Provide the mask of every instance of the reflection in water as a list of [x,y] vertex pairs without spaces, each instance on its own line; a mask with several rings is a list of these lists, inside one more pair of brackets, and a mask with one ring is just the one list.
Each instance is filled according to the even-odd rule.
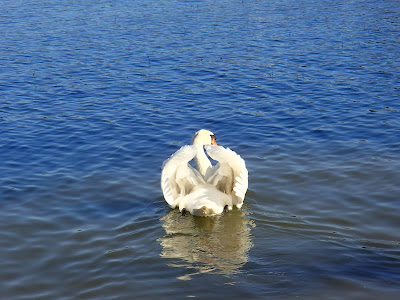
[[158,240],[161,244],[163,248],[161,253],[161,257],[171,259],[178,259],[179,263],[169,264],[171,266],[197,270],[197,272],[178,278],[184,280],[191,280],[190,276],[201,273],[214,272],[228,275],[237,272],[248,260],[248,253],[252,245],[250,230],[255,226],[253,221],[246,217],[245,211],[233,210],[226,214],[214,217],[195,217],[191,215],[181,216],[178,210],[172,210],[160,219],[163,223],[166,234]]

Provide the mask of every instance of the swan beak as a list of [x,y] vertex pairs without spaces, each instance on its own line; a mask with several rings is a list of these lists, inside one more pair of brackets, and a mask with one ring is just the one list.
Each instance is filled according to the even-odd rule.
[[213,137],[212,138],[211,144],[214,145],[218,146],[217,142],[216,141],[216,137],[215,136]]

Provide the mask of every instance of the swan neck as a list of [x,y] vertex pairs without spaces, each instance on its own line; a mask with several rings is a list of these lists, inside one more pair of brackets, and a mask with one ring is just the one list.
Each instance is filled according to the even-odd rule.
[[209,167],[210,168],[211,167],[211,163],[206,154],[205,153],[203,145],[195,145],[196,147],[196,155],[195,160],[198,170],[201,174],[204,177]]

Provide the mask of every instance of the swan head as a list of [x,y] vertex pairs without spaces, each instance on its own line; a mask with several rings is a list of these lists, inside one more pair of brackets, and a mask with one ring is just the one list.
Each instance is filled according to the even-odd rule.
[[216,137],[211,131],[204,129],[200,129],[202,130],[197,131],[193,137],[192,140],[192,144],[196,146],[201,146],[213,144],[214,145],[218,145],[216,142]]

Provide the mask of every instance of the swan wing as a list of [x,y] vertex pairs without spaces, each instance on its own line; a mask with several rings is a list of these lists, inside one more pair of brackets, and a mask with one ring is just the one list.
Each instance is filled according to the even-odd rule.
[[168,159],[163,164],[161,178],[161,186],[165,200],[173,208],[180,205],[178,201],[191,192],[196,185],[204,182],[203,178],[197,170],[190,166],[188,162],[192,160],[196,154],[196,150],[194,146],[183,146]]
[[219,162],[213,168],[209,169],[205,177],[207,182],[215,186],[219,190],[224,193],[232,196],[232,205],[236,205],[239,209],[242,206],[248,186],[248,172],[244,160],[235,152],[227,148],[221,146],[207,145],[205,148],[209,156]]

